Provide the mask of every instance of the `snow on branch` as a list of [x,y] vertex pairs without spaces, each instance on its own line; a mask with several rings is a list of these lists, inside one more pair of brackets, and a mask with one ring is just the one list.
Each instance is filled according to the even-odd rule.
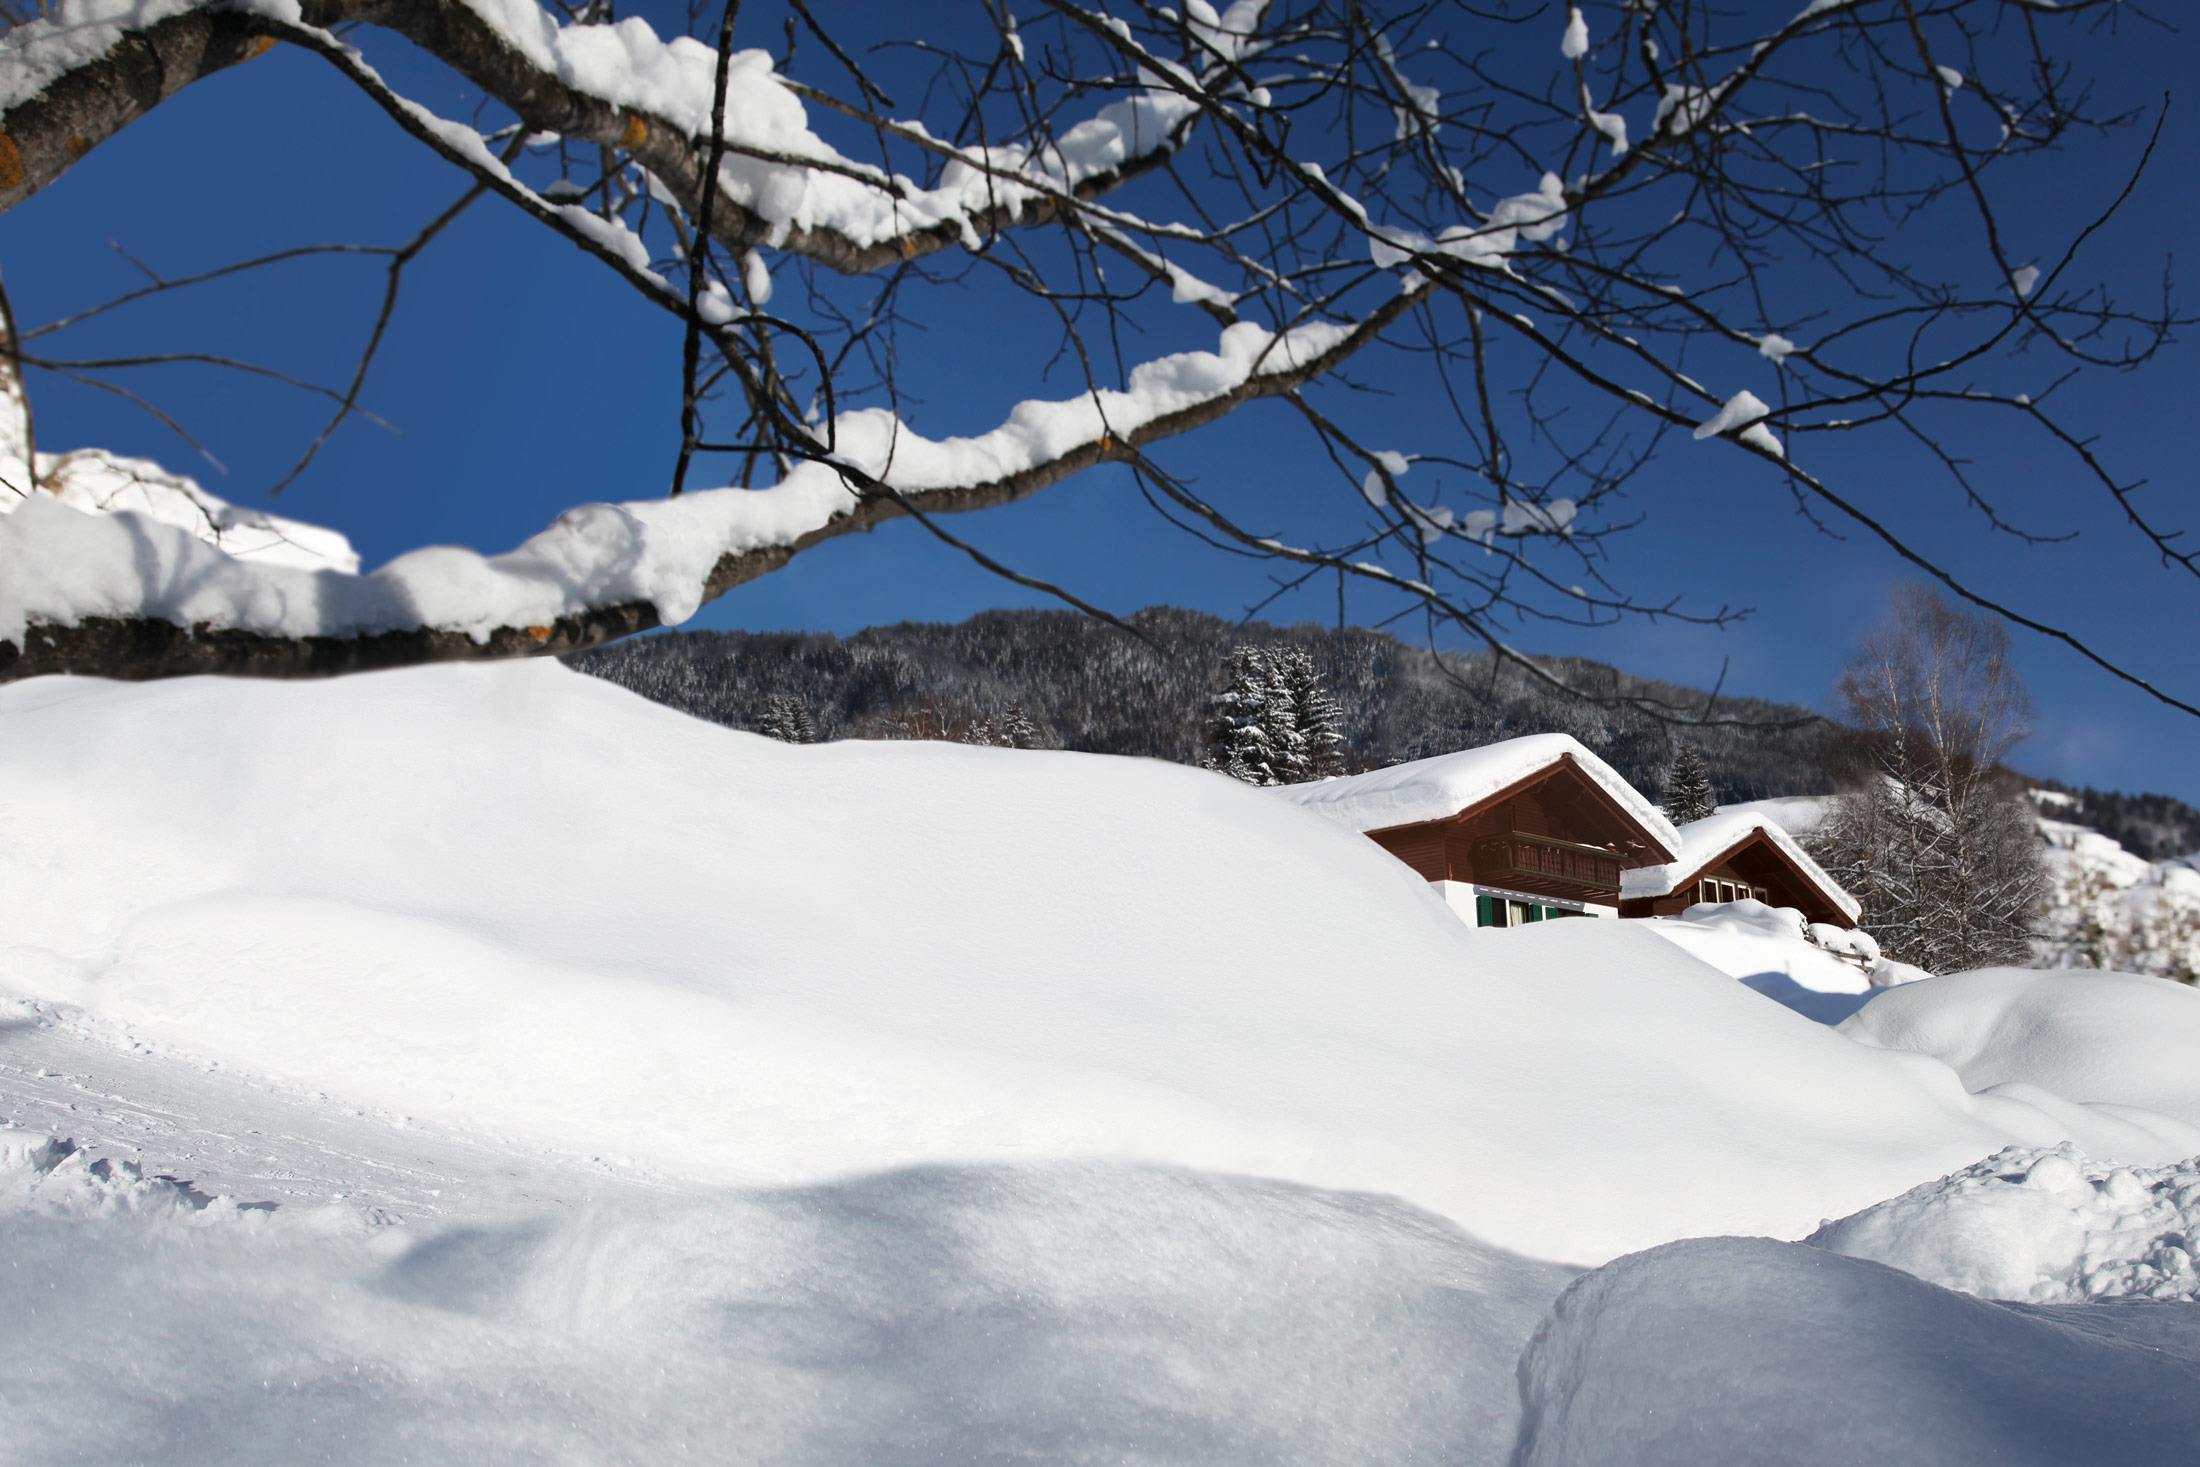
[[[2047,146],[2076,120],[2037,37],[1955,47],[1994,0],[1933,7],[1913,65],[1895,44],[1914,26],[1897,0],[1806,0],[1712,25],[1694,6],[1564,5],[1565,28],[1483,56],[1380,6],[1341,24],[1319,0],[1105,9],[1082,0],[1041,0],[1032,49],[998,8],[972,54],[922,47],[974,85],[935,87],[913,121],[813,24],[858,82],[853,102],[781,75],[769,53],[660,35],[639,19],[571,24],[540,0],[58,0],[0,38],[0,210],[13,205],[190,81],[287,41],[326,60],[419,141],[599,261],[684,326],[682,440],[673,500],[578,509],[508,556],[423,551],[370,574],[237,554],[240,514],[177,480],[160,493],[169,521],[89,484],[142,471],[93,454],[0,524],[0,541],[46,569],[0,586],[0,629],[12,671],[306,671],[572,647],[673,619],[815,542],[883,519],[1005,504],[1108,458],[1132,463],[1164,516],[1228,548],[1377,583],[1499,649],[1490,619],[1515,613],[1587,627],[1624,613],[1679,617],[1678,597],[1638,603],[1599,569],[1612,500],[1670,430],[1727,440],[1811,508],[1853,521],[1953,586],[1902,525],[1809,471],[1819,434],[1918,433],[1971,503],[2013,534],[1939,439],[1957,410],[2013,411],[2071,453],[2169,563],[2200,574],[2173,524],[2142,515],[2128,484],[2018,380],[1979,374],[2038,343],[2086,366],[2136,366],[2168,338],[2178,316],[2079,292],[2063,272],[2138,182],[2068,241],[2003,248],[1980,169]],[[967,248],[960,265],[1062,336],[1052,355],[1124,390],[984,409],[992,433],[933,443],[875,404],[904,402],[895,365],[926,322],[907,304],[950,273],[900,265]],[[1281,392],[1314,430],[1356,517],[1349,537],[1316,546],[1278,525],[1251,532],[1170,481],[1138,447]],[[1438,379],[1450,421],[1417,435],[1415,497],[1399,494],[1395,465],[1295,392],[1425,302],[1393,358]],[[1895,197],[1974,203],[1993,247],[1912,266],[1874,248],[1869,221]],[[452,123],[394,91],[353,45],[401,35],[489,98],[497,129]],[[1122,344],[1185,305],[1227,327],[1217,348],[1130,367]],[[1158,168],[1184,197],[1180,223],[1104,193]],[[779,466],[776,488],[677,495],[695,453],[743,485]],[[767,316],[776,249],[810,269]],[[92,568],[67,586],[43,554],[66,539]],[[1516,552],[1530,544],[1583,569],[1560,579]],[[35,369],[115,366],[22,357]],[[1972,109],[2001,136],[1969,140]],[[1914,122],[1921,88],[1941,125]]]
[[1731,434],[1741,441],[1763,449],[1777,457],[1784,457],[1784,448],[1763,421],[1771,415],[1771,409],[1753,393],[1745,389],[1733,395],[1716,413],[1693,430],[1693,437],[1698,440]]
[[[264,53],[277,40],[358,20],[387,27],[424,48],[513,111],[529,131],[623,151],[691,211],[700,196],[716,69],[713,49],[687,36],[662,39],[639,17],[608,24],[561,24],[532,0],[459,0],[451,4],[380,6],[364,0],[62,0],[51,15],[0,36],[0,210],[48,184],[96,145],[196,78]],[[730,74],[713,234],[736,251],[767,245],[855,274],[979,239],[1013,225],[1043,223],[1168,159],[1200,115],[1196,106],[1166,88],[1139,90],[1054,137],[992,147],[956,148],[931,138],[919,124],[866,118],[886,132],[948,159],[934,188],[847,158],[811,131],[804,96],[819,97],[776,76],[768,52],[736,52]]]
[[211,5],[202,0],[62,0],[0,38],[0,210],[11,208],[59,177],[95,146],[194,81],[262,54],[273,44],[261,33],[260,18],[247,4]]
[[[1165,356],[1135,368],[1125,389],[1019,404],[1002,425],[976,438],[924,439],[883,409],[847,413],[833,423],[833,447],[768,489],[695,491],[675,499],[577,506],[514,551],[491,557],[451,546],[415,550],[366,575],[225,549],[219,535],[132,504],[109,513],[44,492],[0,496],[0,559],[11,571],[0,587],[0,681],[56,671],[140,678],[208,671],[293,676],[429,661],[560,652],[688,618],[706,601],[783,564],[802,548],[915,509],[928,513],[983,508],[1021,498],[1099,461],[1204,424],[1257,397],[1280,395],[1333,368],[1422,298],[1408,292],[1356,325],[1307,324],[1279,333],[1245,322],[1223,331],[1216,349]],[[161,475],[175,494],[218,513],[227,507],[187,481]]]
[[[724,120],[720,196],[732,208],[712,232],[732,248],[768,245],[854,274],[980,238],[1011,225],[1049,220],[1064,206],[1104,191],[1175,153],[1198,110],[1166,89],[1140,90],[1051,139],[985,148],[954,148],[930,137],[919,123],[864,119],[948,159],[936,187],[924,188],[874,165],[849,160],[811,130],[803,97],[820,95],[777,78],[768,52],[752,49],[734,54]],[[684,200],[699,198],[702,144],[708,135],[717,59],[711,48],[688,36],[662,40],[638,17],[611,24],[561,25],[532,0],[468,0],[445,8],[445,45],[429,48],[512,107],[533,129],[625,149]],[[417,28],[396,17],[392,26],[410,36]]]

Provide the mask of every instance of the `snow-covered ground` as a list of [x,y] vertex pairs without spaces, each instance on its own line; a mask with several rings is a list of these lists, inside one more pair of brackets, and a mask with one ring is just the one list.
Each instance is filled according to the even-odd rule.
[[[790,1463],[1502,1461],[1518,1415],[1511,1364],[1571,1269],[1514,1257],[1392,1199],[1123,1163],[1002,1163],[901,1167],[801,1188],[656,1187],[586,1162],[408,1128],[237,1083],[227,1098],[173,1060],[129,1056],[130,1082],[240,1131],[125,1129],[146,1158],[216,1154],[239,1193],[196,1198],[82,1150],[55,1163],[0,1132],[1,1461],[33,1463],[613,1463],[671,1461]],[[92,1093],[110,1069],[93,1042],[59,1027],[39,1031],[39,1058],[87,1062],[102,1078],[77,1094],[77,1134],[110,1134],[132,1108]]]
[[[1978,974],[1886,990],[1839,1030],[1791,1013],[1643,922],[1577,922],[1481,933],[1460,925],[1412,872],[1355,833],[1216,775],[1147,761],[924,744],[790,746],[696,722],[551,664],[434,668],[316,683],[37,681],[0,689],[0,1145],[0,1405],[6,1461],[332,1461],[1223,1462],[1501,1461],[1535,1447],[1552,1376],[1513,1365],[1579,1270],[1676,1240],[1742,1233],[1797,1240],[2015,1147],[2062,1151],[2080,1176],[2169,1177],[2200,1150],[2200,1074],[2127,1054],[2086,990],[2027,988],[2034,975]],[[2187,1203],[2106,1181],[2084,1224],[2146,1237],[2160,1277]],[[2143,1021],[2166,1047],[2200,1021],[2200,991],[2155,983]],[[1832,1359],[1859,1358],[1908,1315],[1864,1311]],[[1879,1227],[1925,1257],[1944,1207]]]
[[2190,1462],[2200,1434],[2200,1307],[2140,1299],[2104,1304],[2048,1306],[1986,1301],[1935,1286],[1896,1269],[1814,1248],[1762,1239],[1719,1238],[1682,1241],[1627,1258],[1578,1281],[1557,1303],[1520,1363],[1525,1412],[1516,1467],[1756,1467],[1772,1463],[1931,1467],[1991,1463],[2023,1467]]
[[1838,1023],[1853,1014],[1881,988],[1926,977],[1922,970],[1884,958],[1868,933],[1808,922],[1800,911],[1747,899],[1733,902],[1696,904],[1674,918],[1631,919],[1712,967],[1805,1016],[1827,1023]]

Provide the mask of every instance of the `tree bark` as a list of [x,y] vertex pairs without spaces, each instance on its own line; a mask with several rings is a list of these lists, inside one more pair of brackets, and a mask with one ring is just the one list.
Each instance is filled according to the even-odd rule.
[[[71,69],[30,98],[0,114],[0,211],[9,210],[58,178],[91,150],[196,80],[261,55],[273,45],[254,16],[225,10],[194,9],[133,32],[102,56]],[[308,14],[337,8],[325,2],[306,6]]]

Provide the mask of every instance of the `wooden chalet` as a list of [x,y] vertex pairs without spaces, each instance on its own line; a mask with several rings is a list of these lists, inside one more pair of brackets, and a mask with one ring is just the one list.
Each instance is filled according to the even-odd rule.
[[1666,866],[1647,866],[1627,871],[1622,882],[1620,914],[1627,917],[1674,916],[1697,904],[1753,899],[1775,907],[1799,908],[1806,920],[1853,930],[1861,917],[1861,904],[1826,873],[1777,823],[1762,815],[1738,809],[1679,826],[1682,848],[1679,858]]
[[1680,856],[1680,837],[1662,813],[1576,740],[1564,735],[1538,735],[1337,779],[1283,788],[1276,793],[1362,832],[1436,885],[1448,904],[1472,925],[1508,927],[1552,918],[1620,915],[1623,877],[1637,867],[1669,865]]

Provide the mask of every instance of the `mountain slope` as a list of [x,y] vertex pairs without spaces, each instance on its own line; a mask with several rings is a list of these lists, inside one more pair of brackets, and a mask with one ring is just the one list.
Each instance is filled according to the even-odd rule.
[[[852,635],[724,632],[676,633],[635,639],[571,657],[571,665],[693,715],[734,727],[756,728],[771,698],[791,698],[806,709],[822,739],[934,732],[1019,705],[1041,725],[1050,746],[1196,763],[1205,751],[1203,736],[1232,646],[1286,644],[1312,653],[1344,711],[1346,748],[1358,767],[1369,767],[1536,732],[1572,733],[1654,798],[1662,791],[1677,732],[1704,753],[1721,801],[1830,790],[1818,756],[1826,728],[1808,708],[1727,697],[1634,676],[1582,659],[1549,659],[1551,674],[1608,701],[1572,699],[1484,656],[1437,655],[1380,631],[1233,622],[1163,606],[1129,618],[1150,643],[1069,611],[991,611],[959,624],[901,623]],[[1745,726],[1678,730],[1621,700],[1639,699],[1694,717],[1707,713]]]

